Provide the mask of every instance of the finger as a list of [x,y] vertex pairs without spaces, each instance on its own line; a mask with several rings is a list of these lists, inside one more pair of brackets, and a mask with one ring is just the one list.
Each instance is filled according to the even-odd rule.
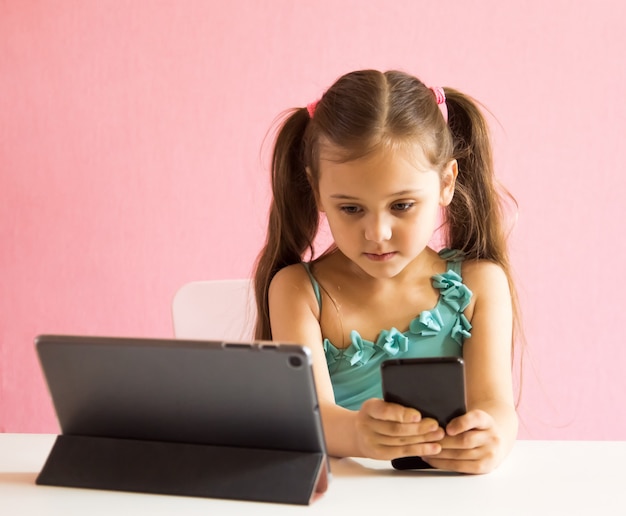
[[442,437],[444,433],[443,429],[439,428],[433,433],[414,434],[406,436],[392,436],[375,433],[371,427],[365,426],[357,430],[367,456],[377,459],[388,460],[405,456],[422,455],[435,455],[441,452],[441,446],[438,441]]
[[440,425],[434,418],[422,418],[421,414],[418,410],[382,400],[378,399],[368,399],[362,406],[360,413],[365,414],[373,420],[386,421],[403,424],[418,423],[422,423],[425,425],[421,432],[433,430]]
[[391,421],[387,421],[369,418],[366,423],[371,430],[377,434],[381,435],[394,437],[413,436],[435,433],[435,440],[439,440],[445,438],[445,431],[439,426],[437,422],[431,419],[426,419],[417,423],[406,423]]
[[406,423],[416,423],[422,420],[421,413],[415,409],[402,406],[394,403],[390,403],[380,399],[368,399],[362,406],[361,410],[373,419]]
[[476,429],[479,430],[488,430],[493,426],[494,422],[492,417],[487,412],[480,410],[472,410],[463,415],[453,419],[446,427],[446,434],[450,436],[455,436],[464,432]]
[[482,430],[470,430],[454,436],[446,435],[441,441],[442,449],[451,449],[464,450],[477,448],[486,445],[490,440],[490,434]]
[[477,460],[482,458],[488,454],[488,448],[485,446],[479,446],[463,448],[459,447],[449,447],[449,445],[444,444],[443,440],[439,442],[442,446],[441,452],[431,458],[436,459],[470,460]]
[[381,446],[377,447],[377,452],[375,458],[383,460],[392,460],[397,458],[428,455],[435,455],[440,452],[441,448],[439,444],[435,442],[427,442],[401,446]]
[[457,458],[448,458],[444,456],[443,452],[434,456],[423,456],[422,459],[435,468],[440,469],[473,474],[481,474],[489,472],[496,468],[501,459],[496,450],[488,447],[483,447],[473,450],[449,450],[444,453],[457,454]]
[[417,434],[413,433],[408,435],[399,435],[377,434],[373,437],[377,443],[383,446],[402,447],[426,443],[438,443],[437,452],[441,450],[440,442],[444,435],[444,430],[440,428],[435,431],[426,433]]

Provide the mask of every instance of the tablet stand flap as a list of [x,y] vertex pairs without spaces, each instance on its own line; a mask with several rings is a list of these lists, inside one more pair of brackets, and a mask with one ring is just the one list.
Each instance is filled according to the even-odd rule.
[[305,452],[151,441],[85,436],[59,435],[37,480],[37,484],[204,497],[309,505],[326,466],[323,452]]

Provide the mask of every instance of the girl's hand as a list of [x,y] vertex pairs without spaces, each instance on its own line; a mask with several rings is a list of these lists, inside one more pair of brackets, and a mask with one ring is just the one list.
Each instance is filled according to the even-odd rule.
[[380,399],[370,399],[365,402],[357,414],[356,423],[356,437],[358,446],[364,456],[375,459],[387,460],[408,456],[434,455],[439,453],[443,448],[438,442],[445,438],[445,432],[434,419],[427,418],[423,419],[417,410],[386,402]]
[[446,426],[446,435],[440,442],[442,448],[440,453],[421,457],[434,468],[474,474],[488,473],[497,467],[506,454],[504,441],[498,430],[493,417],[488,413],[482,410],[471,410],[464,415],[454,419]]

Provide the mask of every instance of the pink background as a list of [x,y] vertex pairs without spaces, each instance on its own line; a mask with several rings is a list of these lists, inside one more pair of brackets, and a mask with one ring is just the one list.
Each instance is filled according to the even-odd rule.
[[624,230],[626,182],[621,156],[626,120],[626,41],[622,35],[626,9],[622,1],[405,1],[323,0],[309,1],[105,0],[0,0],[0,432],[56,432],[58,427],[33,349],[33,338],[41,332],[165,337],[172,335],[170,303],[176,289],[189,280],[247,277],[263,240],[268,196],[268,143],[262,146],[267,130],[280,110],[312,101],[339,75],[356,68],[405,69],[429,83],[456,87],[480,99],[492,112],[497,169],[502,181],[515,195],[521,207],[510,245],[520,289],[527,341],[524,363],[520,437],[552,439],[626,439],[624,296],[626,289]]

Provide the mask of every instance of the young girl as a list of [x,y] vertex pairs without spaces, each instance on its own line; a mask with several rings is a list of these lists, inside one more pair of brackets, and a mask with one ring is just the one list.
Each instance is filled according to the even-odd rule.
[[[365,70],[346,74],[327,90],[318,102],[290,111],[277,134],[272,165],[273,196],[266,244],[259,257],[255,278],[258,314],[256,338],[301,343],[310,347],[321,413],[329,454],[336,456],[360,456],[386,460],[407,456],[422,456],[432,467],[477,474],[490,471],[502,461],[513,444],[517,430],[511,374],[514,302],[500,206],[493,175],[491,150],[485,120],[472,100],[454,89],[428,88],[418,79],[402,72]],[[421,417],[419,411],[382,401],[380,365],[387,358],[462,355],[466,366],[467,412],[441,429],[435,420]],[[314,256],[313,243],[317,234],[320,212],[325,214],[335,244],[321,256],[308,263],[302,258]],[[442,215],[447,249],[438,252],[428,247]]]

